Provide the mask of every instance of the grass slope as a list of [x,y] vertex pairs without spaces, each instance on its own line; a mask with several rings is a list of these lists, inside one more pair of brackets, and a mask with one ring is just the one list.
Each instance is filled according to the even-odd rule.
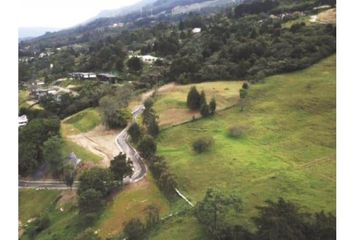
[[25,189],[21,189],[19,192],[19,219],[20,219],[22,223],[26,223],[29,219],[36,217],[42,213],[49,208],[49,207],[55,200],[59,195],[61,191],[55,190],[39,190]]
[[127,222],[133,218],[137,217],[144,221],[146,214],[145,209],[150,205],[154,205],[160,209],[160,215],[163,216],[169,212],[169,203],[162,193],[158,189],[151,175],[147,175],[146,179],[136,184],[127,187],[121,192],[116,195],[111,203],[107,207],[101,216],[98,222],[97,227],[101,236],[106,237],[119,234],[122,230],[125,222]]
[[217,104],[217,109],[219,110],[233,105],[237,103],[239,99],[239,90],[241,87],[243,82],[239,81],[219,81],[217,82],[208,82],[195,84],[181,85],[176,85],[169,87],[167,87],[163,90],[159,91],[157,99],[154,105],[154,109],[155,109],[159,116],[159,120],[160,126],[164,127],[180,123],[186,121],[191,120],[193,116],[198,117],[200,116],[199,112],[195,112],[189,111],[186,105],[186,101],[187,95],[189,91],[192,86],[196,86],[199,92],[204,89],[208,103],[212,97],[215,97]]
[[150,234],[149,239],[154,240],[178,239],[199,240],[206,240],[210,239],[206,233],[205,229],[198,223],[197,219],[193,216],[187,216],[182,216],[172,217],[162,224]]
[[[236,191],[242,198],[244,202],[244,214],[246,219],[256,213],[255,206],[262,204],[264,200],[282,197],[300,204],[305,210],[312,211],[322,210],[335,212],[336,180],[336,165],[335,161],[336,147],[336,94],[335,67],[336,57],[332,56],[307,69],[292,73],[273,76],[266,79],[265,83],[251,86],[245,105],[245,109],[242,113],[239,106],[218,113],[215,117],[204,119],[168,129],[161,133],[158,140],[158,154],[166,157],[171,170],[176,176],[181,189],[195,202],[203,197],[208,187],[216,187]],[[193,152],[191,146],[194,139],[206,135],[212,136],[215,141],[214,147],[208,152],[199,155]],[[235,139],[228,137],[227,129],[233,126],[240,127],[245,132],[241,138]],[[239,223],[252,227],[251,223],[247,220]]]
[[68,139],[66,139],[64,140],[64,144],[63,151],[65,156],[69,156],[70,153],[74,152],[78,158],[80,158],[82,161],[87,162],[99,163],[100,162],[102,158],[99,156],[84,148],[72,141]]
[[101,118],[100,114],[97,109],[93,108],[88,108],[75,114],[66,119],[62,122],[62,130],[64,134],[65,135],[69,135],[81,133],[90,131],[91,130],[101,123]]

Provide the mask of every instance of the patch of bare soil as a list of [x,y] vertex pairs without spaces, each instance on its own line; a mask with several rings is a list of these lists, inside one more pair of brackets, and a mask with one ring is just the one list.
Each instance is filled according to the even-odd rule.
[[[166,110],[161,114],[159,116],[159,124],[161,127],[168,126],[169,126],[182,123],[188,121],[192,120],[194,116],[195,119],[200,118],[200,113],[198,112],[193,112],[183,108],[171,108]],[[171,116],[174,116],[172,119]]]
[[88,132],[69,136],[66,137],[84,148],[99,156],[102,156],[103,160],[102,160],[100,165],[104,167],[109,167],[110,162],[114,156],[118,155],[120,151],[118,149],[115,140],[119,132],[120,131],[114,130],[110,130],[106,129],[103,125],[100,125]]
[[59,208],[63,208],[66,204],[71,203],[76,201],[77,195],[75,190],[66,190],[61,193],[61,197],[57,203],[56,207]]
[[335,24],[336,22],[336,8],[331,8],[333,9],[329,9],[318,14],[318,16],[317,20],[321,23],[331,24]]
[[[177,86],[176,85],[175,83],[168,83],[170,84],[166,84],[162,86],[158,89],[158,93],[161,93],[172,90],[173,89]],[[141,95],[141,101],[143,102],[148,98],[154,93],[154,90],[151,90]]]

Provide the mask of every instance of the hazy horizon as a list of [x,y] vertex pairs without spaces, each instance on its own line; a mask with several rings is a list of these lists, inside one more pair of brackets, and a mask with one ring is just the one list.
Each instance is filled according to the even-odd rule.
[[102,11],[105,10],[115,9],[131,5],[140,1],[141,0],[98,0],[89,2],[81,0],[63,0],[59,2],[53,3],[53,1],[39,0],[30,0],[26,1],[22,0],[20,3],[19,20],[18,28],[50,28],[63,29],[72,27],[88,20],[94,17]]

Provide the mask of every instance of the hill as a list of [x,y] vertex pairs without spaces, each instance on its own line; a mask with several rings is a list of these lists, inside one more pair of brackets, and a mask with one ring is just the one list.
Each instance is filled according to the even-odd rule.
[[[336,151],[336,133],[335,56],[332,56],[307,69],[289,74],[277,75],[267,78],[263,84],[252,85],[246,98],[244,111],[240,112],[240,106],[220,112],[214,117],[201,120],[163,130],[158,139],[158,154],[165,157],[172,172],[176,175],[179,186],[194,202],[201,200],[208,187],[215,187],[229,191],[236,191],[243,200],[245,205],[245,210],[241,218],[237,220],[242,224],[252,228],[249,218],[256,213],[254,207],[261,204],[267,199],[274,199],[281,197],[297,203],[307,211],[318,211],[322,210],[335,213],[336,205],[336,163],[335,159]],[[208,152],[197,154],[193,152],[192,143],[195,139],[207,136],[212,137],[216,143]],[[243,134],[238,138],[232,138],[227,131],[231,127],[240,129]]]

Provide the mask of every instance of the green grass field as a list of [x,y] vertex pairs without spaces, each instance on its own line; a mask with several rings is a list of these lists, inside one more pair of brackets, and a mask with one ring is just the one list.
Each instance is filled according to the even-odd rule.
[[[49,227],[39,233],[35,238],[31,238],[24,233],[21,237],[21,240],[28,240],[32,239],[41,240],[64,239],[74,239],[76,235],[86,228],[80,222],[77,209],[74,205],[74,202],[67,202],[59,206],[55,201],[61,193],[61,191],[53,190],[20,190],[20,202],[19,209],[20,219],[23,225],[27,224],[27,220],[30,218],[37,217],[41,214],[47,214],[50,221]],[[63,207],[63,211],[59,210]]]
[[[158,139],[158,154],[165,156],[172,172],[176,174],[179,187],[194,202],[201,200],[208,187],[216,187],[237,193],[244,201],[244,217],[239,223],[252,228],[249,218],[256,214],[255,206],[260,205],[267,199],[274,199],[281,197],[299,204],[307,211],[329,211],[335,213],[336,205],[336,94],[336,57],[332,56],[307,69],[292,73],[273,76],[266,79],[264,83],[252,85],[245,102],[245,109],[241,112],[239,106],[217,113],[215,117],[200,120],[183,125],[166,129],[160,135]],[[214,146],[208,152],[200,154],[194,153],[191,146],[194,139],[204,135],[212,136],[215,142]],[[238,140],[228,136],[228,130],[231,126],[243,129],[243,134]]]
[[149,235],[149,239],[154,240],[178,239],[199,240],[206,240],[210,239],[206,233],[206,231],[198,222],[194,216],[186,216],[182,216],[172,217],[162,224]]
[[101,123],[101,116],[97,109],[93,108],[88,108],[73,115],[66,119],[62,122],[62,128],[64,132],[64,135],[68,135],[80,133],[87,132],[91,130]]
[[19,191],[19,218],[23,224],[24,223],[25,223],[30,219],[39,215],[43,212],[46,211],[59,195],[61,191],[53,190],[40,190],[24,189]]
[[217,82],[210,82],[194,84],[182,85],[174,85],[160,91],[154,105],[154,108],[159,116],[159,122],[160,126],[164,127],[180,123],[186,121],[191,120],[193,116],[198,117],[200,116],[199,112],[195,112],[189,111],[186,105],[186,101],[187,97],[189,91],[192,86],[196,86],[199,92],[200,91],[204,90],[206,95],[207,101],[210,101],[212,97],[215,97],[217,104],[217,110],[223,109],[227,107],[231,106],[237,103],[239,99],[239,89],[241,88],[243,81],[219,81]]
[[101,216],[96,226],[101,236],[106,237],[119,234],[122,230],[125,222],[127,222],[133,218],[137,217],[144,221],[146,215],[146,211],[143,211],[150,205],[154,205],[160,209],[160,216],[163,216],[169,212],[169,202],[159,190],[154,181],[151,175],[147,175],[146,179],[136,184],[127,187],[121,192],[116,195],[111,203],[107,207]]

